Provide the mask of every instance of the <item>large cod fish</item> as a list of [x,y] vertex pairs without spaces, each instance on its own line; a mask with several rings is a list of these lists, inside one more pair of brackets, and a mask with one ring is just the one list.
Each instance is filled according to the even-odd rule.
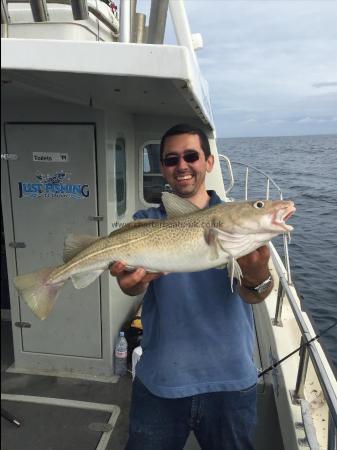
[[232,284],[234,277],[240,280],[242,274],[236,259],[249,253],[268,242],[275,236],[281,233],[289,233],[293,228],[285,223],[295,210],[294,203],[290,201],[274,201],[260,200],[253,202],[229,202],[201,210],[188,201],[170,193],[163,193],[162,200],[167,213],[167,219],[163,220],[144,219],[135,221],[120,228],[104,238],[70,235],[65,239],[64,264],[58,267],[46,268],[36,272],[15,277],[14,284],[19,294],[39,319],[45,319],[49,314],[61,289],[70,277],[76,289],[85,288],[97,279],[115,261],[120,260],[127,264],[128,271],[143,266],[148,272],[191,272],[228,266],[228,271]]

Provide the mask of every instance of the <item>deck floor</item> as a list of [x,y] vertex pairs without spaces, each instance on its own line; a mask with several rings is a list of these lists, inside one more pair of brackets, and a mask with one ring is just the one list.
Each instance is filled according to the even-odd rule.
[[[80,450],[124,450],[128,434],[128,423],[132,381],[131,372],[122,377],[115,383],[110,383],[70,378],[14,373],[7,370],[14,363],[11,323],[1,321],[1,391],[2,395],[1,406],[21,422],[21,426],[17,427],[2,417],[1,450]],[[258,388],[258,423],[255,449],[260,450],[284,450],[278,424],[277,415],[271,385],[265,385],[261,379]],[[192,432],[183,450],[201,450]],[[259,365],[257,346],[255,357]]]
[[[13,363],[13,355],[11,331],[11,323],[1,321],[1,389],[2,397],[1,406],[22,423],[19,428],[2,417],[1,450],[11,450],[25,448],[25,450],[92,450],[97,448],[104,434],[109,433],[108,445],[101,443],[101,450],[120,450],[124,449],[128,434],[128,418],[132,379],[130,373],[123,377],[116,383],[107,383],[59,377],[23,374],[6,372],[7,368]],[[113,430],[101,431],[99,427],[107,423],[112,415],[111,412],[84,409],[76,407],[56,406],[55,404],[40,404],[35,402],[37,396],[47,399],[64,399],[69,400],[69,406],[73,400],[88,403],[110,405],[118,416],[113,426]],[[29,397],[25,397],[25,401],[4,400],[5,395],[32,396],[33,402],[29,402]]]

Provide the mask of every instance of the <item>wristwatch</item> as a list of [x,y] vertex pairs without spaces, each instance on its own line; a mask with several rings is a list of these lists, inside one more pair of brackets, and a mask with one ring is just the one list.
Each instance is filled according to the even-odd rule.
[[248,287],[244,285],[243,286],[245,289],[253,291],[259,294],[260,294],[266,291],[272,284],[273,280],[271,274],[268,278],[258,285],[254,287]]

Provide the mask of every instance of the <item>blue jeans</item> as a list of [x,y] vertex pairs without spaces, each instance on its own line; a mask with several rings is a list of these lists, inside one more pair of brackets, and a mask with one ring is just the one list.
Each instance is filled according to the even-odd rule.
[[202,449],[203,450],[253,450],[253,438],[256,421],[256,385],[245,390],[207,393],[188,397],[173,399],[162,398],[154,395],[142,384],[140,380],[136,377],[133,383],[133,387],[130,416],[129,437],[125,450],[182,450],[192,429]]

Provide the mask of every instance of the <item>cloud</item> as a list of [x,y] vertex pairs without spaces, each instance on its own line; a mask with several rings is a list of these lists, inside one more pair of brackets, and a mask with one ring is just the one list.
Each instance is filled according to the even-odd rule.
[[314,82],[313,87],[317,88],[326,87],[334,87],[336,86],[337,88],[337,81],[335,82],[325,82],[315,83]]
[[[272,126],[279,133],[285,134],[294,133],[294,126],[298,124],[298,132],[332,132],[333,118],[337,116],[336,76],[337,70],[336,47],[337,49],[336,2],[322,0],[307,2],[295,1],[216,1],[208,0],[206,10],[200,1],[185,1],[192,32],[201,32],[205,47],[197,53],[202,73],[209,82],[213,110],[218,136],[231,136],[231,132],[243,135],[263,135],[268,124],[270,133]],[[313,122],[298,120],[310,118]],[[321,125],[321,131],[316,128]],[[307,130],[303,129],[307,123]]]

